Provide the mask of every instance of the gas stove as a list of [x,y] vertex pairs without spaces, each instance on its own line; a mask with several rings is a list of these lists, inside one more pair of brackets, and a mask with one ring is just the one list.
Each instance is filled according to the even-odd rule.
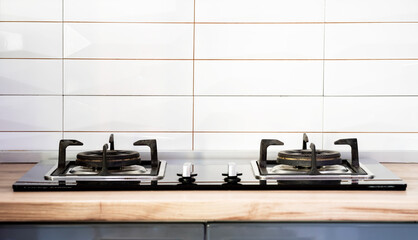
[[102,150],[82,152],[78,153],[75,159],[67,159],[66,155],[67,147],[71,146],[84,145],[80,141],[69,139],[60,140],[58,157],[55,161],[47,160],[41,161],[30,170],[13,185],[14,191],[114,190],[405,190],[407,185],[401,179],[375,160],[359,158],[357,138],[335,140],[335,145],[347,145],[351,150],[351,157],[346,159],[342,158],[339,152],[331,150],[317,150],[314,142],[308,147],[309,139],[304,133],[301,149],[279,151],[276,159],[267,159],[267,148],[272,145],[283,145],[284,143],[276,139],[261,139],[259,158],[254,160],[238,159],[229,160],[225,159],[181,159],[159,160],[156,139],[135,141],[134,146],[149,146],[151,159],[143,160],[139,152],[130,150],[115,150],[113,133],[108,143],[104,144]]

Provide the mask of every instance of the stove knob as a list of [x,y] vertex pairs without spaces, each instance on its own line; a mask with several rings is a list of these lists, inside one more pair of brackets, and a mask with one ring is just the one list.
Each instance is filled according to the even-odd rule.
[[237,172],[236,163],[232,162],[229,162],[228,165],[227,173],[223,173],[222,175],[227,177],[223,179],[225,180],[224,181],[229,184],[237,184],[241,179],[237,176],[241,176],[243,174]]
[[182,173],[176,175],[180,176],[179,181],[183,184],[193,184],[194,181],[195,183],[195,178],[192,178],[198,175],[192,172],[194,172],[194,164],[190,162],[187,162],[183,164],[183,166]]
[[186,162],[185,164],[184,162],[182,173],[182,177],[192,177],[192,175],[194,171],[194,164],[190,162]]
[[227,174],[229,174],[226,176],[231,177],[237,177],[236,163],[232,162],[229,162],[228,165],[228,170]]

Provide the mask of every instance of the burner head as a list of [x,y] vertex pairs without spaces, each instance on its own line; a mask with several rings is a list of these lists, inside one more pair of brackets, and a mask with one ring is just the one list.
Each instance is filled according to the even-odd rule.
[[[297,150],[288,150],[279,152],[277,162],[280,164],[284,164],[299,167],[311,167],[311,161],[312,149],[305,149],[303,150],[299,149]],[[316,150],[316,158],[318,167],[322,166],[340,164],[342,163],[341,155],[338,151],[322,150]]]
[[[115,167],[119,167],[131,165],[139,165],[141,160],[140,157],[139,152],[135,151],[123,150],[108,150],[106,156],[107,162],[107,166],[110,168]],[[82,152],[77,154],[77,158],[75,162],[76,165],[90,167],[101,168],[103,163],[103,150],[98,150],[96,151],[90,151]]]

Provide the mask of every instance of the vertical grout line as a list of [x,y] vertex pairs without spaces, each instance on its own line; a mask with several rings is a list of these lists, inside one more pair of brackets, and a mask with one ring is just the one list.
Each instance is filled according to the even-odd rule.
[[195,14],[196,0],[194,0],[193,5],[194,3],[193,9],[194,7],[193,20],[193,74],[192,93],[192,151],[194,151],[194,138],[195,134],[194,130],[194,120],[195,96],[195,22]]
[[324,148],[324,128],[325,106],[324,102],[325,100],[325,50],[326,46],[325,42],[326,36],[325,32],[326,30],[326,23],[325,25],[326,19],[326,0],[324,0],[324,11],[323,22],[324,20],[323,27],[323,61],[322,59],[323,67],[322,65],[323,70],[323,74],[322,85],[323,83],[322,90],[322,128],[321,132],[322,138],[322,148]]
[[61,72],[61,84],[62,84],[61,88],[61,92],[62,100],[61,98],[62,104],[62,124],[61,128],[62,132],[62,138],[64,138],[64,0],[62,0],[61,12],[62,16],[62,26],[61,24],[62,38],[61,42],[62,44],[62,50],[61,55],[62,53],[61,59],[62,63],[61,64],[62,71]]

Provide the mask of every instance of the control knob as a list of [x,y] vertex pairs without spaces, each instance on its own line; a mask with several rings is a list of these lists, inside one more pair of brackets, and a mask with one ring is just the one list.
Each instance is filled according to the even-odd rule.
[[241,176],[243,174],[237,172],[236,163],[234,162],[229,162],[228,165],[227,173],[223,173],[222,175],[227,177],[223,179],[225,182],[231,184],[236,184],[242,180],[237,176]]
[[183,184],[192,184],[195,182],[195,178],[194,177],[198,175],[192,172],[194,172],[194,164],[190,162],[186,162],[185,164],[184,162],[182,169],[182,173],[177,174],[177,176],[180,176],[179,181]]

